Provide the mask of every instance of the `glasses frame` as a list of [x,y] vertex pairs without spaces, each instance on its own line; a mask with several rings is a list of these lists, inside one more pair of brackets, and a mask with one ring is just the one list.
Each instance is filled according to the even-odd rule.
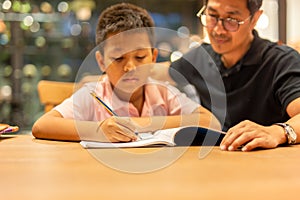
[[[211,17],[216,19],[216,22],[214,26],[210,26],[204,25],[203,21],[202,23],[202,18],[203,16],[207,17],[207,14],[204,14],[205,9],[206,11],[206,6],[204,5],[199,11],[196,15],[200,20],[201,24],[205,27],[214,28],[218,23],[220,20],[222,23],[222,27],[223,25],[224,30],[231,32],[235,32],[239,30],[240,25],[246,24],[244,23],[249,20],[252,16],[253,15],[248,16],[245,20],[240,21],[236,19],[232,18],[221,18],[208,15]],[[225,23],[227,21],[229,21],[233,22],[233,21],[237,23],[237,28],[233,30],[230,30],[226,28]]]

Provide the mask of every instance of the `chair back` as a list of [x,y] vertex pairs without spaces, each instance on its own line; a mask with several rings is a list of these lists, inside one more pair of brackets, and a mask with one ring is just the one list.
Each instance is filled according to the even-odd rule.
[[75,87],[75,83],[69,82],[50,81],[48,80],[40,80],[37,87],[40,101],[44,106],[44,111],[47,112],[49,111],[57,105],[73,94]]

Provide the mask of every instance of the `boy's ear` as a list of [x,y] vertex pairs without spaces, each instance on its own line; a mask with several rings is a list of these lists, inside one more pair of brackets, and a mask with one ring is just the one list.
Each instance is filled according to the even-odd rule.
[[155,63],[157,59],[158,55],[158,49],[154,48],[153,49],[152,55],[153,54],[152,58],[152,62]]
[[95,56],[96,60],[101,71],[105,72],[105,68],[104,61],[102,54],[101,55],[100,51],[96,51]]

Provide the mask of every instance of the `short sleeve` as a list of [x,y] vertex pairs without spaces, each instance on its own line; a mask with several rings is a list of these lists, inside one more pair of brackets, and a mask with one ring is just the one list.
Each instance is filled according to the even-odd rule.
[[93,108],[94,108],[92,99],[89,93],[88,85],[85,85],[77,91],[69,98],[65,100],[59,105],[54,108],[57,111],[65,118],[80,120],[92,120],[94,117],[94,113]]

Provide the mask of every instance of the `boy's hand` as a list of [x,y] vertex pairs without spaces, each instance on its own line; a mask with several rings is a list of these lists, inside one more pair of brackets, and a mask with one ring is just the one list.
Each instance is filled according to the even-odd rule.
[[100,127],[101,132],[102,132],[109,142],[125,142],[136,141],[137,137],[135,133],[135,127],[134,125],[128,117],[119,117],[113,116],[101,122]]
[[7,124],[0,124],[0,131],[4,130],[10,126]]

